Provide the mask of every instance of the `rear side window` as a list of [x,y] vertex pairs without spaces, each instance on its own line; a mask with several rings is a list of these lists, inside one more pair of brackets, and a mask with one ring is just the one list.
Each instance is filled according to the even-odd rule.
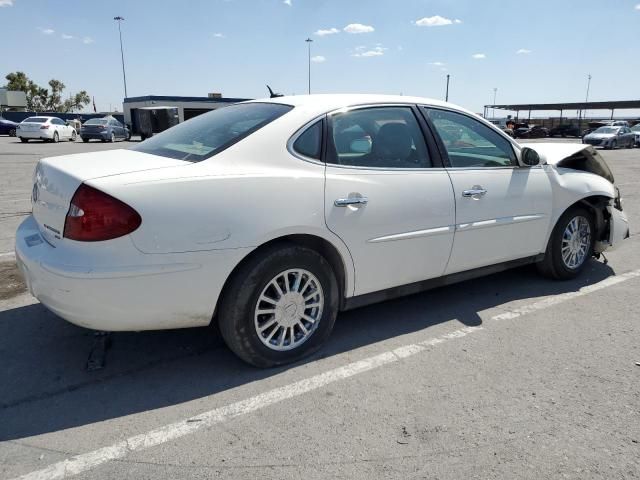
[[46,117],[28,117],[27,119],[23,120],[23,123],[46,123],[47,119]]
[[206,159],[220,152],[241,140],[290,111],[293,107],[288,105],[273,103],[256,103],[237,104],[217,109],[189,120],[152,137],[132,149],[137,151],[192,162],[198,162]]
[[319,160],[321,156],[322,134],[322,121],[318,121],[304,131],[296,140],[293,145],[294,151],[304,156]]

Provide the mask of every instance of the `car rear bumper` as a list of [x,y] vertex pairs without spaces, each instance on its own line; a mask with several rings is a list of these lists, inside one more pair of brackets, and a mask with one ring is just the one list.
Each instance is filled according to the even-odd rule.
[[80,135],[82,139],[93,139],[106,140],[110,138],[110,134],[106,133],[82,133],[82,131]]
[[48,140],[53,138],[53,132],[56,130],[44,129],[43,130],[27,131],[21,130],[17,130],[16,135],[21,138],[34,139],[41,139]]
[[121,239],[124,253],[112,262],[101,261],[101,266],[77,263],[77,258],[64,248],[52,246],[44,240],[33,217],[29,216],[17,229],[15,250],[17,263],[31,294],[50,310],[71,323],[91,329],[110,331],[136,331],[204,326],[210,323],[218,297],[229,274],[243,255],[247,253],[243,249],[164,255],[147,255],[136,250],[128,236]]

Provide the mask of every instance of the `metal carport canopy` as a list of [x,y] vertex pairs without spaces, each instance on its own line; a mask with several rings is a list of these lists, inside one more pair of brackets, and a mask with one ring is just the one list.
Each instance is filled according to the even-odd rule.
[[640,109],[640,100],[627,100],[623,101],[584,102],[565,103],[529,104],[495,105],[485,105],[485,109],[497,109],[513,111],[540,111],[563,110],[597,110]]

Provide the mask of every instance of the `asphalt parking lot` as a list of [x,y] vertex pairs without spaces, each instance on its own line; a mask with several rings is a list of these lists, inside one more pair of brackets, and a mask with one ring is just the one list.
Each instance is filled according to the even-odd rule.
[[[127,147],[128,143],[21,143],[14,138],[0,137],[0,430],[0,478],[181,478],[413,478],[448,479],[471,478],[640,478],[640,252],[637,232],[640,227],[640,149],[603,151],[620,188],[633,233],[625,245],[607,255],[608,264],[593,260],[579,279],[557,283],[539,277],[534,268],[523,268],[340,314],[328,346],[312,359],[286,368],[259,370],[246,366],[225,348],[214,327],[174,331],[113,334],[106,338],[60,320],[26,293],[11,256],[15,229],[30,209],[31,173],[39,157]],[[94,370],[86,369],[90,360],[105,367]]]

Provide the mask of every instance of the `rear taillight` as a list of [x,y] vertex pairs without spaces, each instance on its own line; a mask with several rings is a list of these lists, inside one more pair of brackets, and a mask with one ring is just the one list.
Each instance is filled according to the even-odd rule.
[[43,125],[39,128],[42,129],[48,129],[49,127],[49,125]]
[[76,191],[71,201],[64,228],[64,237],[75,241],[102,241],[112,239],[126,235],[136,230],[141,225],[141,217],[134,209],[121,201],[88,185],[82,184]]

